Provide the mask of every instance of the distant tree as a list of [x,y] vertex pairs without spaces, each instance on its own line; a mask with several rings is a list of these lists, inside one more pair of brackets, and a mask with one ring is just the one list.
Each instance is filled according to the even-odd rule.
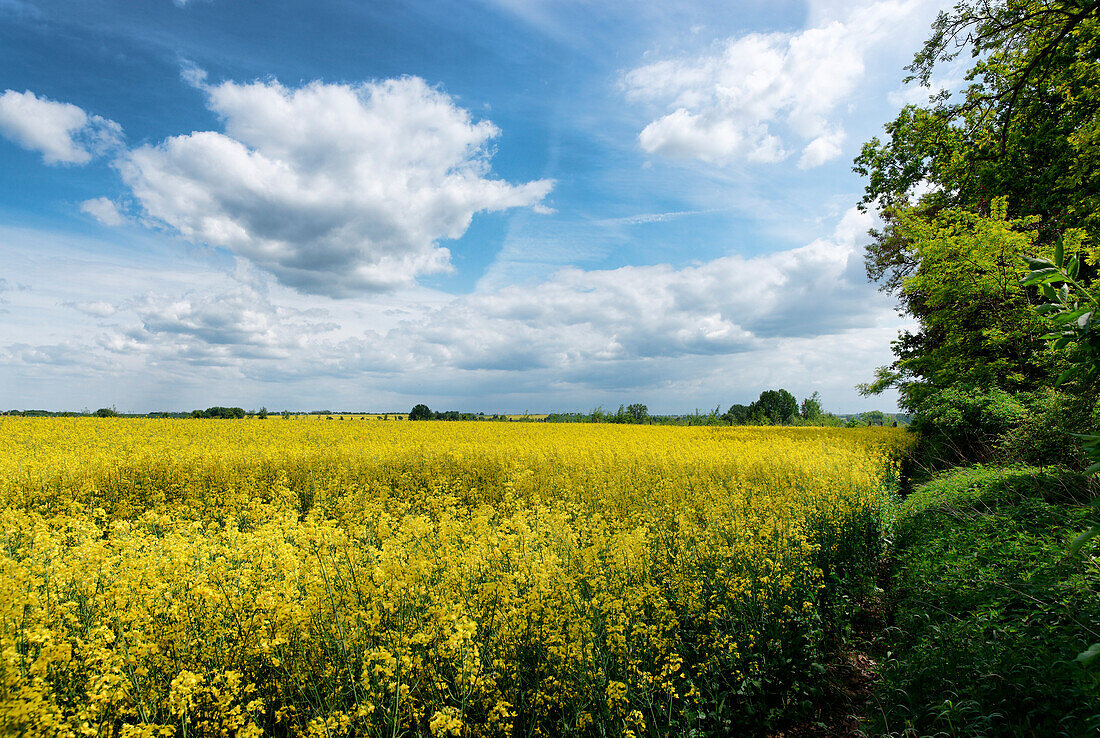
[[722,415],[722,419],[727,423],[731,425],[743,425],[749,422],[751,414],[750,406],[739,404],[734,404]]
[[229,407],[216,406],[205,409],[205,411],[201,410],[193,410],[190,417],[197,418],[211,418],[238,419],[246,417],[247,413],[243,408],[237,407]]
[[862,417],[867,425],[885,425],[888,419],[886,415],[881,411],[875,410],[864,413]]
[[428,406],[424,404],[418,404],[414,406],[409,414],[409,420],[429,420],[433,419],[434,415]]
[[257,417],[260,419],[266,419],[268,416],[268,411],[266,407],[262,407],[257,413]]
[[117,417],[118,415],[117,409],[111,408],[99,408],[92,414],[96,417],[104,418],[107,417]]
[[291,415],[289,411],[290,410],[284,410],[282,413],[282,417],[285,421],[286,420],[290,419]]
[[626,414],[629,418],[629,422],[636,423],[646,423],[649,418],[649,413],[648,408],[645,404],[635,403],[626,407]]
[[823,410],[820,403],[820,394],[816,390],[810,397],[804,399],[801,406],[800,414],[803,419],[809,421],[815,421],[819,419],[823,416]]
[[798,412],[798,404],[796,399],[791,393],[784,389],[777,390],[767,390],[761,393],[759,399],[750,406],[750,415],[758,412],[770,423],[778,425],[788,424]]

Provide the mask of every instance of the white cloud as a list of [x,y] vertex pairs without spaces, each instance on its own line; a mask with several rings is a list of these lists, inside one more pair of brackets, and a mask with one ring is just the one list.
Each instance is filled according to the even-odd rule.
[[189,239],[228,249],[275,276],[282,283],[305,292],[337,297],[412,285],[417,276],[450,270],[450,252],[438,242],[463,236],[476,212],[538,205],[553,186],[547,179],[515,185],[490,177],[488,142],[500,133],[490,121],[476,122],[447,95],[414,76],[358,85],[312,83],[293,90],[274,81],[206,86],[201,75],[190,69],[188,78],[208,93],[209,107],[225,121],[225,132],[197,132],[133,150],[118,162],[120,173],[147,215]]
[[91,317],[104,318],[115,314],[119,310],[116,306],[109,302],[101,300],[96,300],[92,301],[67,301],[61,304]]
[[[550,371],[560,382],[584,384],[596,381],[612,367],[635,367],[618,379],[626,384],[650,375],[637,362],[765,351],[774,341],[840,334],[866,323],[876,310],[891,312],[864,280],[858,245],[872,217],[851,209],[830,236],[797,249],[756,257],[729,256],[682,268],[662,265],[587,271],[569,267],[534,285],[509,287],[458,297],[436,309],[423,309],[383,332],[368,330],[350,334],[323,311],[305,311],[276,304],[261,290],[241,285],[233,290],[171,297],[149,294],[120,308],[135,320],[110,330],[101,345],[117,352],[143,353],[153,360],[225,365],[243,361],[257,377],[274,371],[279,377],[424,372],[442,376],[471,371],[516,373]],[[278,367],[261,368],[255,361],[278,360]],[[90,314],[100,307],[73,305]]]
[[[232,274],[203,260],[179,271],[156,259],[144,265],[87,260],[87,242],[54,244],[39,235],[0,229],[0,253],[33,288],[11,305],[8,340],[0,347],[0,406],[53,405],[89,401],[148,410],[165,406],[194,407],[221,404],[316,407],[334,404],[390,410],[420,402],[479,410],[588,408],[599,402],[642,401],[674,411],[751,399],[765,387],[784,386],[802,397],[819,388],[835,409],[870,408],[851,389],[873,366],[889,362],[889,342],[899,325],[890,300],[865,283],[860,247],[871,216],[851,210],[838,222],[832,234],[796,249],[750,257],[731,255],[699,264],[640,266],[599,270],[564,269],[525,287],[511,286],[455,297],[422,289],[348,301],[303,295],[248,267]],[[28,259],[24,243],[48,243],[49,260]]]
[[843,131],[833,131],[824,133],[811,141],[804,149],[798,164],[799,169],[812,169],[840,156],[842,152],[841,147],[845,137]]
[[231,363],[243,359],[284,359],[340,326],[316,320],[309,312],[273,305],[266,295],[252,288],[242,285],[232,290],[215,293],[192,292],[177,298],[148,293],[130,307],[140,323],[107,335],[104,345],[114,351],[125,352],[140,346],[151,351],[154,357],[182,358],[187,361],[205,364]]
[[845,18],[818,19],[818,25],[796,33],[754,33],[727,39],[716,50],[693,57],[663,60],[634,69],[625,76],[624,86],[629,98],[667,111],[645,126],[637,138],[644,151],[669,157],[724,164],[740,160],[774,162],[788,157],[792,148],[803,147],[799,167],[812,168],[841,155],[844,131],[836,117],[836,109],[851,99],[865,73],[865,57],[870,49],[888,39],[887,32],[919,8],[921,0],[882,0],[858,7],[848,7]]
[[105,225],[110,226],[117,226],[122,224],[125,220],[116,203],[105,197],[100,197],[83,201],[80,206],[81,211],[92,216]]
[[86,164],[95,156],[108,153],[121,147],[123,143],[122,129],[116,122],[94,115],[90,115],[74,104],[53,101],[29,91],[21,93],[8,89],[0,97],[0,133],[27,149],[41,152],[46,164]]

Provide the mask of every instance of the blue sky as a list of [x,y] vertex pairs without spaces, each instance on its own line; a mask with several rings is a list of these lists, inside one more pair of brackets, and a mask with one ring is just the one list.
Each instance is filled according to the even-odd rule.
[[581,0],[241,3],[224,0],[105,2],[0,1],[0,407],[182,409],[212,405],[398,410],[422,400],[434,407],[487,411],[570,410],[644,401],[656,413],[749,402],[765,388],[786,387],[801,398],[817,390],[831,410],[893,409],[893,397],[861,399],[852,387],[890,359],[889,341],[905,323],[863,277],[861,251],[874,214],[855,211],[862,187],[850,161],[904,102],[920,102],[928,92],[901,85],[906,64],[942,3],[922,0],[843,2],[588,2]]

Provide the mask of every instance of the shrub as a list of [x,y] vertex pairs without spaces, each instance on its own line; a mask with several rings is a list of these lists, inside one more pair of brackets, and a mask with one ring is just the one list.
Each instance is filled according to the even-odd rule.
[[1020,401],[1004,391],[994,389],[987,392],[950,388],[929,396],[924,401],[912,423],[913,430],[917,431],[921,440],[921,456],[930,467],[937,468],[968,462],[986,462],[1000,457],[1004,449],[1007,434],[1018,426],[1027,418],[1028,410]]

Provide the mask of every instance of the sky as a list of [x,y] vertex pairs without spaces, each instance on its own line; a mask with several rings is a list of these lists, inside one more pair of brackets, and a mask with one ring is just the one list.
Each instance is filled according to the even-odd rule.
[[876,214],[856,209],[864,187],[851,161],[903,104],[926,101],[928,90],[903,83],[907,64],[944,3],[931,0],[653,2],[580,0],[322,0],[243,3],[226,0],[0,0],[0,407],[141,412],[213,406],[400,411],[422,401],[437,409],[496,412],[577,411],[641,401],[654,413],[680,413],[750,402],[766,389],[784,387],[801,399],[816,391],[834,413],[896,408],[896,396],[860,397],[854,387],[892,360],[890,342],[908,323],[865,276],[861,254]]

